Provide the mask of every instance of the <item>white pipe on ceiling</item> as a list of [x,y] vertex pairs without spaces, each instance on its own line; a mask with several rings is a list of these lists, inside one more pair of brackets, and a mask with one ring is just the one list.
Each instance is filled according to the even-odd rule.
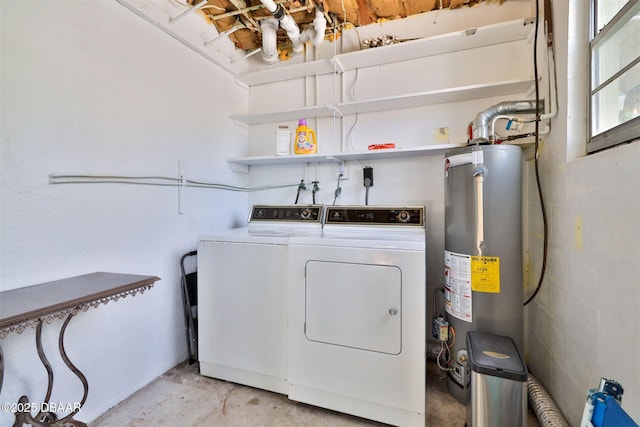
[[269,11],[273,16],[279,20],[280,25],[287,33],[287,35],[291,41],[293,46],[293,51],[296,55],[302,52],[302,43],[300,39],[300,31],[296,23],[293,19],[284,9],[281,5],[277,5],[273,0],[261,0],[261,2]]
[[272,65],[278,63],[277,38],[276,33],[279,26],[279,21],[274,17],[270,17],[261,21],[260,23],[262,30],[262,55],[263,61],[267,64]]
[[327,22],[325,17],[322,11],[319,7],[316,7],[315,12],[315,18],[313,22],[313,26],[308,27],[303,30],[301,38],[302,44],[303,44],[310,40],[313,46],[319,46],[324,40]]

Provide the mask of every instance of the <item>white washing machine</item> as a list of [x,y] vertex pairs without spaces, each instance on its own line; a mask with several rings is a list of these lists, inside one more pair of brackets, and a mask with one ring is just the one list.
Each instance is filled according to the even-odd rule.
[[230,230],[212,235],[200,236],[198,244],[198,353],[201,374],[207,376],[286,394],[288,390],[287,375],[287,244],[291,235],[320,233],[322,216],[322,205],[308,206],[252,206],[248,227]]
[[425,221],[423,207],[327,206],[325,210],[325,225],[321,236],[292,236],[289,240],[289,312],[288,375],[290,399],[395,425],[425,425],[426,294]]

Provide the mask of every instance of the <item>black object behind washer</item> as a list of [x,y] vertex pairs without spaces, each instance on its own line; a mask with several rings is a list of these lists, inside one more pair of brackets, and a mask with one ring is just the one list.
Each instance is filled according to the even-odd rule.
[[181,258],[180,263],[182,275],[181,282],[181,286],[183,303],[185,330],[187,349],[187,362],[190,365],[198,360],[198,329],[197,306],[197,270],[190,273],[186,273],[185,266],[185,259],[189,257],[197,255],[197,251],[195,250],[184,254]]

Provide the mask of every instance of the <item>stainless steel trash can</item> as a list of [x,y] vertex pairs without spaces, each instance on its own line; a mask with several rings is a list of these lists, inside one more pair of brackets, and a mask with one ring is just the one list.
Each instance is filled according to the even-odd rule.
[[467,332],[467,347],[471,377],[470,398],[467,407],[467,426],[472,427],[526,427],[527,419],[527,369],[512,339],[508,337],[476,332]]

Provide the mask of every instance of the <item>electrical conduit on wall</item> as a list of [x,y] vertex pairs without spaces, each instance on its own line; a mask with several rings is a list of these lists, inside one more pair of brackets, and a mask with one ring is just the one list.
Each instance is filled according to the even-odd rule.
[[241,192],[251,192],[294,187],[299,184],[280,184],[257,187],[241,187],[222,183],[208,182],[188,179],[183,176],[174,177],[166,176],[134,176],[75,174],[61,174],[51,173],[49,176],[49,184],[122,184],[175,187],[183,187],[206,188],[223,190]]

